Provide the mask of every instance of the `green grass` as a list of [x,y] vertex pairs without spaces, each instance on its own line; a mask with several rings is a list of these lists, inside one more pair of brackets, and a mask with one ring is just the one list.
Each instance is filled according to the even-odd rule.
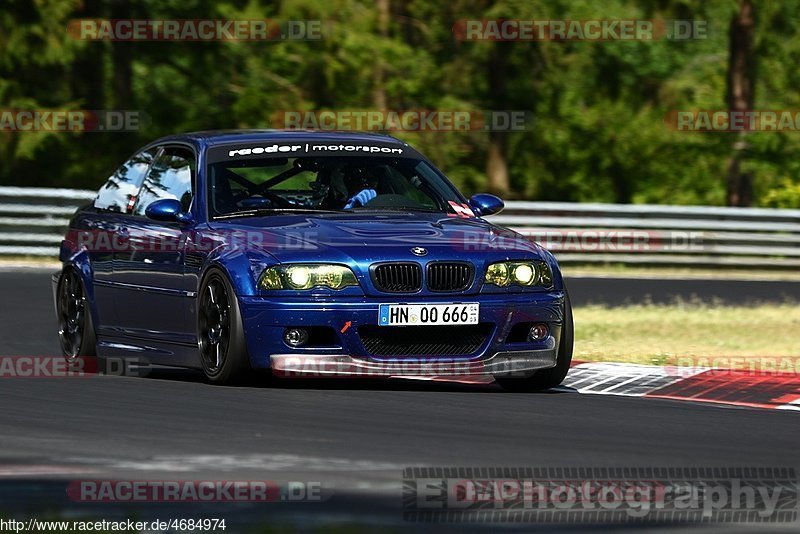
[[800,306],[788,304],[728,307],[690,303],[682,303],[674,305],[640,305],[612,308],[594,305],[574,308],[575,344],[574,358],[579,360],[648,363],[663,365],[675,364],[687,358],[707,358],[800,357]]

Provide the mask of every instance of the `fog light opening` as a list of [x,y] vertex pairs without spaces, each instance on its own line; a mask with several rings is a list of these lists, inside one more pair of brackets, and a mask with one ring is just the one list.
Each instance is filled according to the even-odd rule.
[[289,328],[285,330],[283,336],[284,342],[291,347],[301,347],[306,344],[309,338],[309,335],[307,330],[299,328]]
[[540,341],[546,338],[549,334],[549,330],[546,324],[539,323],[532,326],[528,336],[530,341]]

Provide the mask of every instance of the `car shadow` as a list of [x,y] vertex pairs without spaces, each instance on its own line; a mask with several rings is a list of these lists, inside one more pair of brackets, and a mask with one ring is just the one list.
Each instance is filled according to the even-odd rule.
[[[559,394],[575,392],[573,388],[561,387],[548,390],[528,393],[508,392],[494,382],[474,383],[465,383],[461,377],[458,381],[448,379],[444,377],[432,379],[400,378],[286,378],[274,377],[266,373],[258,373],[244,381],[236,384],[215,387],[229,387],[247,389],[302,389],[340,391],[405,391],[428,392],[458,392],[506,394]],[[143,378],[149,380],[190,382],[210,385],[200,371],[162,367],[152,367]]]

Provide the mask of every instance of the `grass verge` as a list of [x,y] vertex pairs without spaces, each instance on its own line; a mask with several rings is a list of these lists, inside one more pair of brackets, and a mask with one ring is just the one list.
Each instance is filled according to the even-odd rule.
[[611,308],[595,305],[576,307],[574,311],[575,325],[575,360],[608,361],[670,365],[688,357],[699,358],[720,358],[794,357],[800,359],[800,306],[789,304],[770,304],[743,307],[716,306],[691,303],[681,303],[673,305],[638,305]]

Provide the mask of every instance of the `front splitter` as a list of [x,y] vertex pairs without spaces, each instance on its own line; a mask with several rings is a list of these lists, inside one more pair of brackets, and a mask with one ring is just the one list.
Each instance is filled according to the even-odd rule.
[[445,357],[406,357],[383,360],[371,360],[358,358],[342,354],[279,354],[271,355],[271,368],[275,375],[285,377],[326,377],[330,378],[343,377],[387,378],[392,377],[435,377],[489,375],[496,376],[524,376],[541,369],[553,368],[556,364],[557,353],[555,349],[543,349],[541,350],[513,351],[498,352],[489,358],[470,360],[461,360]]

